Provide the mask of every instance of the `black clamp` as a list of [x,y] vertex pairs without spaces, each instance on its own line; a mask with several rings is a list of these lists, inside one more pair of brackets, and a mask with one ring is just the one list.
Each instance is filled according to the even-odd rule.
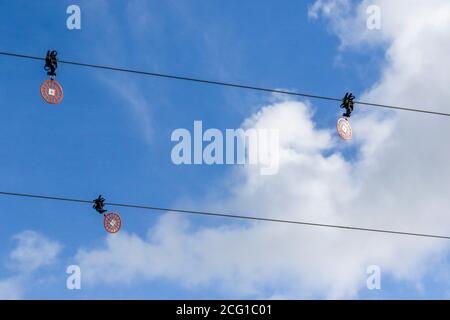
[[104,209],[105,203],[105,199],[101,196],[103,195],[99,195],[97,199],[93,200],[93,209],[94,209],[100,214],[104,214],[107,210]]
[[352,93],[347,92],[342,100],[341,108],[345,108],[346,110],[346,111],[343,115],[344,117],[349,118],[354,109],[354,103],[355,95],[354,97]]
[[55,50],[48,50],[47,53],[45,60],[45,63],[44,70],[47,71],[47,75],[53,80],[56,76],[56,71],[58,63],[57,55],[57,51]]

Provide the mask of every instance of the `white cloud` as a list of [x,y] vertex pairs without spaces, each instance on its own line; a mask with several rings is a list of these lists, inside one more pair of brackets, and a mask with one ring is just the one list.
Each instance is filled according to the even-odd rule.
[[326,16],[328,18],[332,18],[349,12],[351,8],[351,0],[336,0],[332,1],[328,0],[317,0],[309,8],[308,14],[310,18],[317,19],[322,15]]
[[61,250],[62,246],[57,242],[49,239],[43,235],[35,231],[27,230],[14,235],[12,239],[16,241],[16,247],[10,252],[9,259],[9,265],[13,270],[15,275],[4,279],[0,279],[0,299],[11,300],[22,299],[29,288],[30,284],[34,281],[31,276],[44,267],[48,267],[55,263],[57,257]]
[[363,45],[366,50],[368,45],[377,45],[385,39],[386,35],[381,32],[375,32],[366,28],[367,18],[368,16],[366,12],[367,7],[375,1],[367,1],[367,5],[355,5],[355,1],[349,0],[319,0],[309,7],[308,15],[313,20],[319,19],[319,17],[324,17],[330,22],[329,25],[330,29],[339,37],[341,44],[340,49],[350,48],[357,48]]
[[22,288],[21,284],[16,279],[12,278],[0,281],[0,300],[16,300],[22,298],[23,291]]
[[61,250],[61,245],[57,242],[53,241],[38,233],[37,232],[28,230],[29,231],[24,231],[12,237],[17,241],[17,246],[10,254],[10,259],[15,269],[22,273],[30,273],[54,263],[57,256]]
[[[403,112],[393,113],[359,108],[352,120],[358,157],[350,163],[338,152],[343,146],[330,131],[316,129],[304,103],[284,101],[268,106],[244,122],[245,127],[274,127],[280,130],[280,166],[278,175],[262,177],[252,168],[237,169],[230,178],[233,182],[228,199],[218,198],[209,205],[213,208],[262,216],[441,234],[450,234],[450,199],[445,192],[450,189],[450,150],[446,147],[450,129],[447,118]],[[89,283],[119,282],[161,278],[177,281],[190,288],[201,286],[216,286],[236,297],[314,297],[341,298],[356,297],[365,287],[367,265],[380,265],[383,276],[388,274],[396,280],[420,285],[421,280],[435,265],[436,258],[448,253],[448,242],[435,240],[265,223],[234,224],[217,227],[192,228],[184,217],[165,216],[149,233],[146,239],[125,233],[108,238],[104,247],[79,251],[77,258]],[[448,90],[450,67],[446,62],[450,51],[450,4],[447,0],[419,1],[370,1],[382,8],[383,26],[376,36],[357,26],[366,16],[365,8],[370,2],[364,1],[349,14],[348,1],[321,1],[312,6],[311,16],[324,15],[345,46],[354,46],[382,39],[388,44],[381,79],[361,99],[427,108],[449,112],[450,94]]]

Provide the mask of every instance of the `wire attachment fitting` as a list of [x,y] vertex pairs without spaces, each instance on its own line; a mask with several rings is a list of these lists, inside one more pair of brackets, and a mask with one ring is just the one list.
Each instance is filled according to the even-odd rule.
[[47,75],[53,80],[56,76],[56,70],[58,65],[57,52],[56,50],[48,50],[47,53],[45,60],[45,63],[44,70],[47,71]]
[[353,113],[354,107],[354,102],[355,96],[351,93],[347,92],[342,100],[341,106],[340,107],[345,109],[346,111],[343,115],[343,117],[348,118],[350,118],[352,111]]
[[97,199],[93,200],[93,209],[95,209],[99,214],[103,214],[108,211],[105,208],[104,210],[105,204],[105,198],[102,197],[102,195],[99,195]]

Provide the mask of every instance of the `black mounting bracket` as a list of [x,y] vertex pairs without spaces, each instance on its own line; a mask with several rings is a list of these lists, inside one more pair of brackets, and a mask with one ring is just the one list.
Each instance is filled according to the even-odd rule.
[[47,71],[47,75],[50,76],[51,79],[54,79],[56,76],[56,71],[58,62],[57,55],[57,51],[55,50],[48,50],[47,53],[45,60],[45,63],[44,70]]
[[105,203],[105,198],[102,197],[102,195],[99,195],[97,199],[93,200],[93,209],[94,209],[100,214],[104,214],[107,210],[104,209]]
[[342,100],[341,106],[339,107],[346,109],[346,111],[343,115],[344,117],[349,118],[354,109],[354,103],[355,95],[354,97],[352,93],[347,92]]

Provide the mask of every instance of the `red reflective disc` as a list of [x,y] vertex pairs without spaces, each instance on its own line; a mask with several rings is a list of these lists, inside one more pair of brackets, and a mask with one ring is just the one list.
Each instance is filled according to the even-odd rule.
[[112,233],[116,233],[120,230],[121,226],[122,225],[120,216],[118,214],[111,212],[112,213],[105,214],[104,217],[104,226],[107,232]]
[[337,130],[338,132],[340,137],[344,140],[351,140],[352,136],[352,129],[349,122],[347,118],[340,118],[337,123]]
[[47,103],[52,104],[58,104],[62,101],[64,94],[63,95],[63,90],[61,86],[57,81],[53,80],[47,80],[43,82],[43,83],[40,87],[41,96]]

